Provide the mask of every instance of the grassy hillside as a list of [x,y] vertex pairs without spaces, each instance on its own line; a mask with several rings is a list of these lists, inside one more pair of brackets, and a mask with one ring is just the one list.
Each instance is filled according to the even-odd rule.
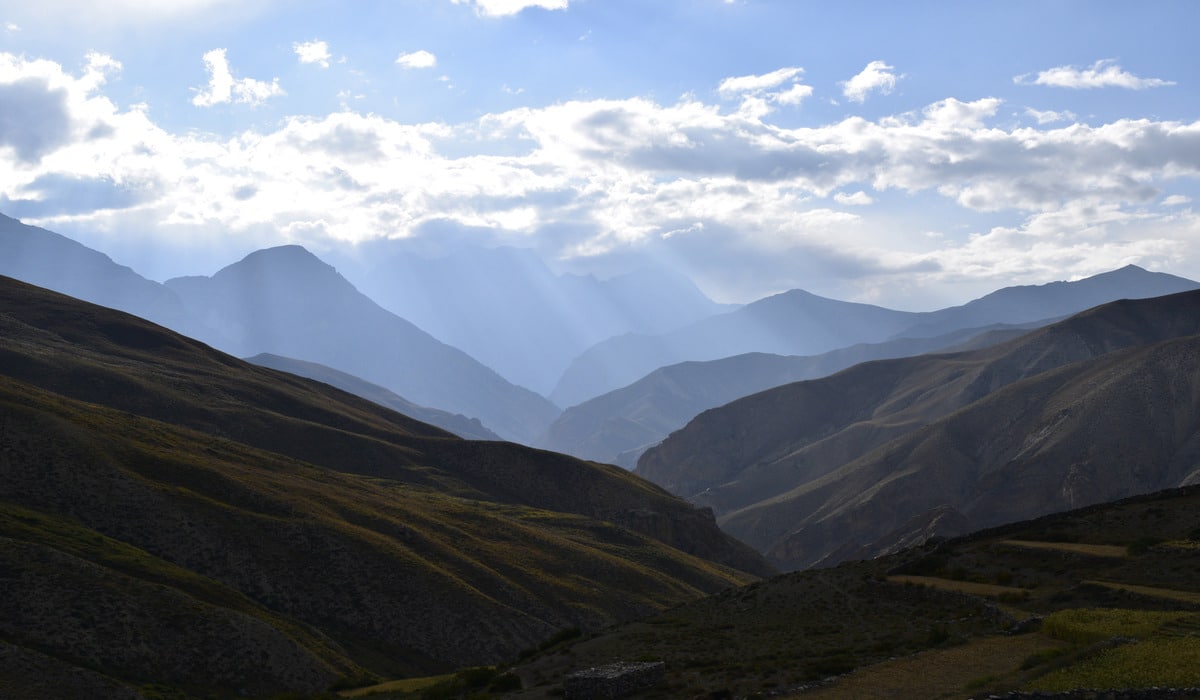
[[1196,430],[1189,418],[1200,411],[1193,387],[1199,379],[1200,292],[1148,300],[1115,302],[986,350],[866,363],[824,379],[796,383],[751,396],[705,413],[643,457],[637,472],[716,510],[725,527],[790,569],[889,552],[934,534],[959,534],[981,527],[1183,484],[1195,468]]
[[717,532],[712,517],[623,472],[505,443],[471,443],[321,384],[249,365],[137,319],[4,279],[0,285],[0,577],[8,594],[0,606],[0,690],[21,697],[168,693],[226,697],[318,692],[338,683],[435,672],[507,659],[566,628],[597,629],[754,579],[750,574],[686,553],[710,554],[766,572],[761,558]]
[[1200,644],[1200,487],[1190,487],[1082,509],[928,545],[870,561],[851,562],[832,568],[787,574],[701,600],[548,651],[512,669],[525,682],[520,697],[535,698],[557,693],[567,673],[614,661],[661,660],[667,663],[666,683],[637,697],[749,697],[846,698],[881,697],[983,697],[1012,690],[1200,686],[1200,667],[1194,663]]

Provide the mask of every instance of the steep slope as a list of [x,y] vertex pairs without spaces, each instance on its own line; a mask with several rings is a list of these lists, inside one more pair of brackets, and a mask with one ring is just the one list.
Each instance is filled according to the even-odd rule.
[[[1110,415],[1187,416],[1192,410],[1189,395],[1170,386],[1190,387],[1189,335],[1200,333],[1200,293],[1192,292],[1155,299],[1115,302],[994,347],[971,352],[865,363],[827,378],[778,387],[706,412],[642,457],[637,473],[716,509],[725,527],[790,568],[828,562],[903,527],[920,528],[920,518],[945,504],[977,526],[1098,500],[1172,485],[1188,476],[1163,461],[1165,455],[1188,455],[1188,430],[1159,436],[1161,444],[1147,445],[1137,430],[1152,427],[1130,420],[1124,427]],[[1092,401],[1084,423],[1063,423],[1080,439],[1088,425],[1104,425],[1110,432],[1094,436],[1097,445],[1114,440],[1142,446],[1145,474],[1121,487],[1121,476],[1130,466],[1114,460],[1131,456],[1115,446],[1096,456],[1086,442],[1073,438],[1060,443],[1083,451],[1058,455],[1064,468],[1083,463],[1105,487],[1066,498],[1065,476],[1048,473],[1042,483],[1030,476],[1030,492],[1009,500],[1006,487],[985,479],[998,466],[989,459],[1014,459],[1007,477],[1032,466],[1035,453],[1007,453],[999,446],[1021,444],[1052,424],[1052,416],[1040,413],[1053,398],[1082,416],[1080,402]],[[1074,372],[1082,372],[1078,381],[1100,381],[1106,372],[1161,382],[1153,386],[1172,401],[1157,407],[1143,394],[1106,395],[1098,391],[1071,401],[1054,392],[1067,391]],[[1185,338],[1160,354],[1151,353],[1156,343]],[[1107,353],[1130,348],[1127,354],[1106,358]],[[1012,501],[1013,511],[1004,511],[998,503]],[[931,440],[928,435],[940,435],[950,442]],[[964,415],[976,418],[967,430]],[[988,395],[1008,387],[1003,397]],[[902,482],[908,491],[892,493]],[[1059,367],[1061,373],[1037,377]]]
[[636,616],[747,580],[748,576],[685,553],[682,548],[766,574],[761,558],[717,531],[712,517],[623,472],[505,443],[469,442],[320,383],[250,365],[133,317],[0,278],[0,575],[8,592],[0,616],[0,680],[30,665],[61,670],[64,678],[91,688],[147,683],[255,696],[321,690],[337,679],[369,673],[416,673],[501,660],[567,626],[592,628]]
[[417,405],[384,388],[351,375],[317,363],[307,362],[268,353],[263,353],[244,359],[254,364],[316,380],[386,407],[408,416],[450,432],[462,438],[480,440],[500,440],[501,438],[484,427],[478,420]]
[[657,368],[685,361],[709,360],[753,352],[789,355],[812,355],[860,343],[879,342],[899,333],[917,321],[919,315],[872,306],[826,299],[800,290],[793,290],[760,300],[734,311],[710,317],[670,332],[658,335],[628,334],[607,340],[591,347],[572,362],[549,397],[560,406],[572,406],[628,384]]
[[359,289],[386,308],[446,342],[465,351],[513,382],[547,395],[572,359],[586,348],[609,337],[629,332],[662,333],[731,308],[710,301],[686,278],[662,269],[645,269],[603,280],[588,276],[554,274],[533,251],[508,247],[466,248],[438,257],[406,250],[399,241],[376,241],[362,244],[352,253],[343,253],[330,259]]
[[177,278],[167,282],[194,315],[218,330],[226,341],[217,347],[240,356],[270,353],[323,364],[382,386],[418,404],[477,418],[506,439],[529,443],[557,416],[559,410],[542,397],[508,382],[460,350],[440,342],[411,323],[387,311],[363,295],[333,269],[299,246],[285,246],[256,252],[210,277]]
[[776,386],[827,375],[865,361],[908,356],[960,347],[969,342],[976,348],[997,344],[1028,331],[1028,327],[1005,326],[967,329],[934,338],[903,338],[876,344],[861,344],[814,356],[785,356],[751,353],[705,362],[686,362],[657,369],[636,382],[567,409],[552,424],[538,444],[542,447],[587,459],[613,463],[632,470],[643,453],[703,411]]

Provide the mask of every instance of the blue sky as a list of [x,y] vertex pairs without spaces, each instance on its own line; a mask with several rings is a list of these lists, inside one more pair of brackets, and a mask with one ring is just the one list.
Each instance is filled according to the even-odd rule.
[[370,2],[189,0],[0,2],[0,211],[75,237],[154,278],[211,272],[256,248],[293,241],[320,253],[382,236],[433,254],[468,245],[533,247],[557,269],[608,275],[651,260],[686,272],[719,301],[745,301],[789,288],[912,310],[958,303],[1001,286],[1081,277],[1131,263],[1200,279],[1200,221],[1195,212],[1200,156],[1199,62],[1190,46],[1200,4],[1190,2],[809,3],[792,0],[401,0]]

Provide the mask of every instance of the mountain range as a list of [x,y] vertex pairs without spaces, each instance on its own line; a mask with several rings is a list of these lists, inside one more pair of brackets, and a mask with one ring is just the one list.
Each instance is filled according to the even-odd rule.
[[1200,463],[1200,338],[1200,291],[1151,299],[1113,302],[984,350],[862,363],[832,376],[774,388],[705,412],[641,457],[636,472],[695,502],[713,507],[723,527],[767,554],[781,567],[794,569],[875,555],[935,534],[950,534],[1196,481]]
[[510,381],[548,396],[570,362],[587,348],[610,337],[627,333],[662,333],[736,307],[714,303],[687,278],[662,267],[640,269],[602,280],[589,275],[554,274],[533,251],[508,247],[466,248],[444,255],[420,254],[400,249],[396,241],[363,242],[351,252],[331,252],[329,260],[367,296],[441,340],[470,354]]
[[259,696],[314,692],[355,679],[425,673],[506,659],[569,626],[595,629],[771,573],[763,558],[718,530],[710,512],[700,510],[621,470],[502,442],[467,441],[321,383],[249,364],[146,321],[0,277],[0,573],[6,593],[0,617],[0,680],[50,684],[53,696],[142,697],[148,687]]
[[[782,356],[756,352],[702,362],[694,361],[661,367],[632,383],[567,409],[553,422],[538,444],[549,449],[633,468],[642,453],[703,411],[774,386],[827,375],[865,361],[992,345],[1075,312],[1121,298],[1145,298],[1200,288],[1191,280],[1129,266],[1121,269],[1072,282],[1002,289],[965,305],[906,317],[916,322],[890,341],[848,346],[813,356]],[[860,308],[849,304],[840,311],[850,320]],[[868,319],[879,313],[872,307],[867,307]],[[711,326],[726,319],[715,317],[706,322]]]

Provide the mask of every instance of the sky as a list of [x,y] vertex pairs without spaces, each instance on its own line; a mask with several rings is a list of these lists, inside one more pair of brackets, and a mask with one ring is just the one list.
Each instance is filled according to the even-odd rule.
[[608,276],[651,263],[684,272],[718,302],[745,302],[791,288],[914,311],[961,303],[999,287],[1084,277],[1131,263],[1200,280],[1200,62],[1193,43],[1200,2],[808,2],[801,0],[159,0],[0,0],[0,212],[80,240],[153,279],[211,273],[258,248],[296,242],[320,255],[383,237],[428,256],[502,244],[535,249],[555,270]]

